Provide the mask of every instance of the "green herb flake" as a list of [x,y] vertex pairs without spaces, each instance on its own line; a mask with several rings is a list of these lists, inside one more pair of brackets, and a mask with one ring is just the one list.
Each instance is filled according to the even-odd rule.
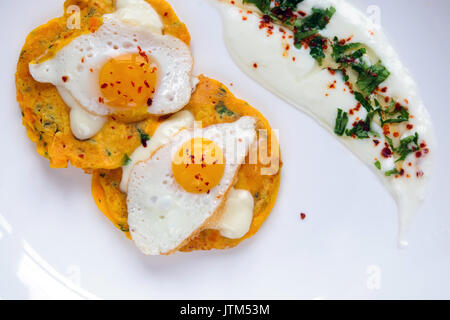
[[147,141],[151,140],[150,139],[150,136],[143,130],[139,128],[137,128],[138,134],[139,132],[141,144],[145,147],[147,146]]
[[347,112],[343,112],[343,110],[342,109],[338,109],[336,121],[334,131],[338,136],[342,136],[344,133],[346,129],[346,127],[348,123],[348,117]]
[[129,163],[130,165],[131,159],[128,155],[129,154],[125,154],[124,157],[123,162],[123,166],[127,166]]
[[234,112],[228,109],[224,103],[223,101],[219,101],[215,107],[215,111],[219,114],[221,118],[224,116],[234,116]]
[[388,176],[395,175],[396,175],[400,173],[397,168],[395,168],[391,170],[385,172],[385,176],[390,177]]
[[380,170],[381,170],[381,164],[379,160],[376,160],[374,164],[377,169]]
[[359,73],[358,79],[356,83],[357,85],[364,95],[368,96],[368,95],[372,94],[375,89],[390,76],[390,72],[379,62],[369,67],[365,63],[355,66],[354,64],[353,69]]
[[320,67],[322,65],[322,61],[325,57],[324,50],[324,45],[327,41],[327,39],[319,35],[315,37],[309,42],[310,52],[310,54],[318,63]]

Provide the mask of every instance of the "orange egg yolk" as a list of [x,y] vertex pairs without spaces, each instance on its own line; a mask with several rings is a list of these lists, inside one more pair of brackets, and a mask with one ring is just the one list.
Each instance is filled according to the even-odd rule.
[[172,163],[172,168],[175,180],[185,191],[192,193],[209,193],[211,189],[218,185],[222,178],[225,168],[224,156],[222,150],[211,140],[200,138],[194,138],[182,145],[182,146],[176,153]]
[[156,63],[148,56],[142,52],[141,53],[127,54],[112,58],[104,64],[100,71],[99,80],[99,84],[102,96],[99,101],[112,107],[127,108],[134,107],[151,106],[154,93],[156,89],[158,74],[158,68]]

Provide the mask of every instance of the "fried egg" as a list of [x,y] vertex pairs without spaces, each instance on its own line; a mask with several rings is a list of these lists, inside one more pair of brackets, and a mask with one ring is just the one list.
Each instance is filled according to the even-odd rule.
[[[233,204],[225,205],[227,197],[235,181],[238,170],[256,139],[255,118],[245,116],[234,122],[214,125],[205,128],[183,129],[172,140],[155,151],[150,158],[135,165],[131,171],[128,184],[127,206],[128,210],[128,223],[133,241],[142,252],[149,255],[170,254],[178,249],[203,229],[216,225],[225,212],[229,212],[226,216],[233,216]],[[249,230],[244,228],[229,236],[236,236]],[[227,230],[227,224],[223,223],[222,229]],[[253,211],[252,204],[246,205]],[[240,196],[248,199],[248,195]]]
[[176,112],[185,106],[189,101],[193,87],[191,74],[193,62],[189,47],[181,40],[170,35],[161,34],[162,24],[156,12],[145,0],[117,0],[115,13],[103,15],[103,24],[93,33],[81,35],[62,48],[52,57],[36,61],[29,66],[31,75],[37,81],[55,85],[66,104],[73,109],[76,116],[71,119],[72,131],[77,138],[86,139],[98,132],[104,122],[104,117],[127,109],[146,107],[149,114],[162,115]]

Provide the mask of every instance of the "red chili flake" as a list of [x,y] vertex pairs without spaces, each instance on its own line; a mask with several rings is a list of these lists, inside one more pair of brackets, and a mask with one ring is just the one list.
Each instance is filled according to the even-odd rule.
[[390,98],[386,96],[385,99],[384,99],[387,104],[389,102]]
[[423,141],[420,145],[420,148],[425,148],[426,146],[426,145]]
[[305,220],[306,216],[306,214],[304,213],[300,213],[300,216],[301,220]]
[[291,59],[295,62],[296,61],[296,57],[294,57]]
[[150,98],[148,98],[147,103],[148,106],[151,106],[152,104],[152,99]]
[[85,58],[83,57],[81,60],[82,64],[83,63],[85,62]]
[[89,70],[92,74],[93,70],[91,67]]
[[373,140],[373,141],[376,147],[377,146],[378,146],[380,142],[379,140]]
[[420,178],[424,176],[424,175],[423,171],[417,171],[416,174],[417,178]]
[[381,154],[384,158],[388,158],[392,156],[392,152],[390,148],[387,145],[386,147],[382,149]]
[[132,80],[131,83],[132,87],[135,87],[135,84]]
[[258,64],[256,63],[254,63],[253,66],[253,68],[256,68],[254,69],[258,68]]
[[382,87],[380,91],[383,93],[386,93],[387,91],[387,87],[383,87],[383,89]]
[[405,172],[406,171],[402,168],[399,173],[400,176],[403,176]]
[[131,139],[133,136],[132,137],[131,135],[127,137],[127,139]]
[[335,75],[336,71],[331,68],[328,68],[329,73],[333,75]]
[[411,167],[412,165],[411,161],[410,163],[409,161],[408,166]]
[[417,151],[419,152],[415,152],[417,153],[415,154],[417,158],[420,158],[422,156],[422,152],[421,151]]
[[142,86],[139,86],[138,89],[138,93],[140,94],[142,90]]
[[404,102],[407,104],[409,104],[409,100],[408,99],[404,99]]
[[62,76],[62,80],[63,82],[67,82],[68,80],[68,76]]
[[428,148],[423,150],[424,154],[428,154],[429,153],[429,149]]
[[395,132],[394,131],[393,136],[397,138],[398,136],[399,138],[399,132]]
[[413,125],[411,124],[407,124],[406,126],[408,130],[411,130],[413,127]]
[[104,103],[104,98],[103,97],[99,97],[98,99],[99,103]]
[[242,18],[243,21],[246,21],[247,19],[246,15],[245,17],[244,15]]
[[108,85],[107,83],[103,83],[101,86],[102,90],[103,89],[105,88],[109,86]]
[[84,158],[84,154],[80,154],[78,155],[80,159],[81,157],[83,159]]
[[168,12],[165,12],[164,15],[166,18],[168,16]]
[[300,10],[296,12],[301,16],[304,17],[306,16],[306,13],[303,11]]
[[144,84],[148,89],[150,87],[147,81],[148,80],[144,80]]
[[114,130],[116,128],[113,126],[111,126],[111,129]]

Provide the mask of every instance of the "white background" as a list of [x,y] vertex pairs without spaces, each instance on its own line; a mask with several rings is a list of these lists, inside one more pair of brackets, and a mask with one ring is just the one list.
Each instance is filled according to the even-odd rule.
[[[156,299],[179,298],[416,298],[450,298],[450,173],[449,164],[450,140],[449,71],[448,64],[450,19],[450,0],[352,0],[364,12],[369,5],[378,5],[381,9],[381,24],[418,83],[418,87],[434,121],[440,150],[434,150],[435,168],[428,197],[412,229],[409,249],[400,251],[396,246],[397,220],[395,204],[374,175],[331,136],[309,118],[263,89],[239,70],[231,60],[222,41],[220,17],[206,0],[169,0],[190,31],[197,73],[203,73],[226,84],[233,83],[232,92],[263,112],[273,127],[279,129],[284,163],[281,186],[277,203],[272,213],[257,235],[233,250],[179,254],[167,257],[145,257],[98,211],[90,194],[90,177],[77,168],[50,170],[47,160],[37,155],[34,144],[27,139],[15,97],[14,73],[18,57],[26,36],[33,28],[62,13],[63,0],[19,1],[0,1],[1,62],[0,85],[1,109],[0,120],[0,298],[149,298]],[[308,215],[303,222],[299,217],[300,211]]]

